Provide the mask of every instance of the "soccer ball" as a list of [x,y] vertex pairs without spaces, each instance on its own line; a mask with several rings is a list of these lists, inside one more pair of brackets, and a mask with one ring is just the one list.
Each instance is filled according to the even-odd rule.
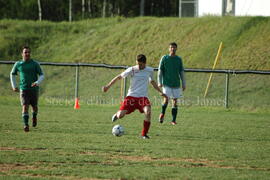
[[123,126],[119,125],[115,125],[112,129],[112,133],[114,136],[118,136],[118,137],[123,135],[124,134],[124,130]]

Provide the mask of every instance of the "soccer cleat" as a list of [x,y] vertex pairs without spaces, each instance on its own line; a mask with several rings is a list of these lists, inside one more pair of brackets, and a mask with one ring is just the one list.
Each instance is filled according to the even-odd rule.
[[171,122],[172,125],[176,125],[177,123],[174,121]]
[[164,114],[161,113],[159,117],[159,122],[162,123],[163,123],[164,119]]
[[145,135],[140,137],[143,139],[149,139],[151,138],[147,135]]
[[37,126],[37,118],[32,118],[32,126],[35,127]]
[[24,130],[25,132],[29,132],[29,126],[27,124],[25,127],[24,125]]
[[112,117],[112,122],[114,122],[118,119],[117,114],[114,114]]

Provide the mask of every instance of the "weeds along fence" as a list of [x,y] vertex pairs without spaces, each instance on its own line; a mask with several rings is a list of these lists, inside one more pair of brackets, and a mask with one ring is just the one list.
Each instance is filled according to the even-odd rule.
[[[128,87],[129,79],[125,79],[121,82],[117,83],[106,93],[101,92],[101,87],[105,85],[115,76],[125,70],[128,66],[119,66],[104,64],[72,63],[62,63],[40,62],[45,74],[45,79],[40,88],[41,99],[41,103],[52,105],[74,106],[74,98],[78,98],[81,106],[88,105],[113,104],[111,105],[119,104],[126,94]],[[187,82],[187,88],[184,93],[184,97],[179,100],[180,106],[224,106],[225,108],[232,107],[242,107],[255,108],[259,107],[266,108],[270,108],[270,83],[269,79],[270,71],[233,70],[188,69],[185,69]],[[15,61],[0,61],[0,88],[1,96],[14,96],[14,94],[10,89],[9,77],[9,73]],[[149,97],[153,106],[160,106],[162,99],[153,88],[149,88]],[[204,95],[207,85],[210,73],[214,73],[206,98]],[[157,72],[157,68],[155,68],[155,76]]]

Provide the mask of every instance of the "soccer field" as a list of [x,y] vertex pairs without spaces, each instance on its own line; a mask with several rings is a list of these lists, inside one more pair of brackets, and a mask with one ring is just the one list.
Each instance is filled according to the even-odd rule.
[[[143,116],[138,111],[114,123],[111,122],[111,115],[119,108],[115,106],[88,106],[75,110],[70,106],[53,106],[41,105],[38,124],[36,128],[31,127],[29,134],[23,131],[19,105],[0,103],[1,112],[0,121],[1,144],[0,151],[0,179],[135,179],[268,179],[270,175],[270,131],[269,112],[248,112],[233,110],[226,110],[222,108],[207,108],[199,107],[181,108],[177,126],[172,126],[169,122],[170,112],[168,111],[164,124],[158,124],[159,109],[154,106],[151,126],[149,135],[152,139],[146,140],[138,138],[142,128]],[[114,124],[120,124],[124,126],[126,134],[121,137],[115,137],[110,133]]]

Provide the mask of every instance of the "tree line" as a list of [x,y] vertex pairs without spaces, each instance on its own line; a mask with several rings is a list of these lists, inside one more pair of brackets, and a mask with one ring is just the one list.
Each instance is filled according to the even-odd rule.
[[178,16],[179,4],[180,0],[0,0],[0,19],[17,19],[38,20],[61,21],[67,21],[80,20],[90,18],[106,17],[121,16],[127,17],[146,16],[157,16],[159,17]]

